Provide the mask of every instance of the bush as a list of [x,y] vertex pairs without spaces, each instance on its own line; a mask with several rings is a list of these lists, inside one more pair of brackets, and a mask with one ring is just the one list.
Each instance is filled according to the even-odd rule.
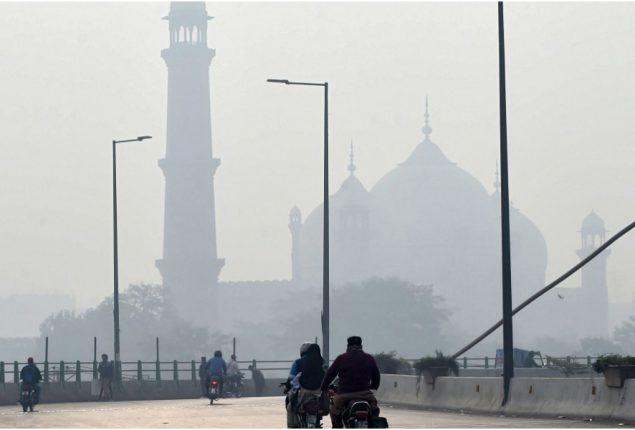
[[412,374],[412,367],[410,363],[405,359],[401,357],[396,357],[396,351],[391,351],[386,353],[382,351],[379,353],[374,355],[375,360],[378,366],[381,373],[392,374]]
[[593,364],[593,368],[595,372],[599,373],[603,373],[605,369],[609,366],[616,365],[635,365],[635,357],[631,356],[626,356],[618,354],[611,354],[607,355],[600,355],[597,359]]
[[447,367],[453,374],[458,375],[459,369],[457,361],[450,356],[445,356],[442,352],[437,350],[434,356],[425,356],[419,359],[414,362],[413,366],[416,371],[418,375],[422,375],[424,370],[433,367]]

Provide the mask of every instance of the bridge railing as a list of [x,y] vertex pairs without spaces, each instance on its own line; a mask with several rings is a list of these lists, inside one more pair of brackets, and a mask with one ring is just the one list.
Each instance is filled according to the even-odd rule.
[[[199,381],[198,370],[200,362],[195,360],[187,361],[125,361],[121,363],[122,380],[151,381],[171,380],[180,381]],[[99,362],[63,361],[57,362],[41,362],[37,363],[45,382],[66,383],[78,383],[98,378],[97,370]],[[248,368],[250,364],[262,372],[267,377],[284,377],[290,368],[293,360],[252,360],[250,361],[238,361],[239,367],[247,379],[251,378],[251,373]],[[543,357],[544,367],[560,367],[569,365],[581,369],[591,369],[593,363],[597,357],[589,356],[545,357]],[[502,363],[496,361],[495,357],[461,357],[457,359],[460,369],[485,369],[502,368]],[[0,384],[13,383],[18,383],[20,379],[20,372],[25,363],[0,361]],[[417,360],[407,359],[411,364]]]
[[[150,381],[199,381],[198,369],[201,362],[196,360],[186,361],[139,361],[121,361],[121,374],[123,380]],[[98,362],[94,361],[89,362],[73,361],[60,361],[58,362],[36,362],[45,383],[79,383],[98,378]],[[239,367],[247,379],[251,378],[250,365],[259,370],[267,377],[276,377],[288,373],[293,360],[252,360],[250,361],[238,361]],[[15,383],[20,382],[20,371],[28,363],[22,362],[8,362],[0,361],[0,384]]]

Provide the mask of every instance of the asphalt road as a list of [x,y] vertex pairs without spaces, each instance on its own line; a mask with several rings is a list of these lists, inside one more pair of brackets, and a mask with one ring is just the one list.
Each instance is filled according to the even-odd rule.
[[[115,428],[276,428],[286,427],[283,397],[263,397],[259,398],[222,399],[211,406],[206,399],[143,401],[40,404],[33,413],[22,413],[20,405],[0,407],[0,427],[19,428],[92,428],[96,427]],[[470,427],[501,428],[580,428],[619,427],[620,423],[561,419],[541,419],[473,414],[463,414],[456,412],[430,411],[398,408],[380,404],[382,411],[381,415],[387,418],[391,428],[419,428],[423,427],[454,428]],[[327,417],[323,427],[330,427],[330,421]]]

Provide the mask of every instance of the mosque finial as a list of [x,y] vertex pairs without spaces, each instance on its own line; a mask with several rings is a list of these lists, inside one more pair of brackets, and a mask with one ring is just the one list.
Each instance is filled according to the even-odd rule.
[[429,120],[428,101],[428,97],[426,94],[426,108],[424,117],[425,119],[425,124],[423,128],[422,127],[422,132],[424,133],[426,142],[427,141],[429,141],[429,135],[431,134],[432,130],[432,129],[429,124]]
[[499,164],[497,159],[496,165],[495,180],[494,185],[496,194],[497,193],[499,193],[501,184],[499,178]]
[[350,154],[349,159],[350,157],[350,162],[348,168],[349,171],[351,175],[353,175],[355,170],[356,170],[356,167],[354,163],[354,159],[353,144],[351,139],[350,152]]

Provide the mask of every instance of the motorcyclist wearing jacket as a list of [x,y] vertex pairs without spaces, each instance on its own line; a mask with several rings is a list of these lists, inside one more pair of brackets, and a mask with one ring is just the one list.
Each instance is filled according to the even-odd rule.
[[28,357],[27,361],[27,365],[22,368],[20,373],[20,377],[23,385],[32,385],[35,391],[35,395],[34,404],[39,403],[41,386],[40,388],[39,382],[43,379],[40,372],[39,368],[34,364],[34,360],[32,357]]
[[223,385],[224,376],[227,372],[227,367],[226,363],[222,357],[222,352],[218,350],[214,352],[214,356],[208,360],[207,365],[207,382],[208,386],[212,377],[216,377],[219,381],[219,396],[222,396],[223,390]]
[[289,394],[287,405],[287,425],[290,429],[299,427],[299,423],[297,420],[297,408],[307,400],[313,397],[321,397],[320,385],[324,375],[324,360],[321,355],[320,346],[314,343],[306,345],[306,343],[301,346],[301,358],[295,361],[291,373],[295,372],[291,382],[291,390]]
[[237,391],[240,385],[242,374],[240,371],[239,366],[236,355],[232,354],[229,362],[227,365],[227,370],[226,374],[228,383],[230,387],[231,391]]
[[303,342],[300,347],[300,357],[293,362],[288,375],[287,380],[288,385],[291,386],[299,371],[299,366],[303,356],[307,352],[308,348],[312,343],[310,342]]
[[380,383],[380,372],[373,356],[364,352],[362,348],[362,339],[358,336],[352,336],[347,339],[347,351],[337,357],[326,373],[321,385],[321,390],[326,392],[334,379],[339,376],[337,391],[333,398],[333,403],[330,413],[333,428],[343,428],[341,415],[350,400],[363,400],[368,401],[373,409],[377,410],[377,401],[371,390],[376,390]]

